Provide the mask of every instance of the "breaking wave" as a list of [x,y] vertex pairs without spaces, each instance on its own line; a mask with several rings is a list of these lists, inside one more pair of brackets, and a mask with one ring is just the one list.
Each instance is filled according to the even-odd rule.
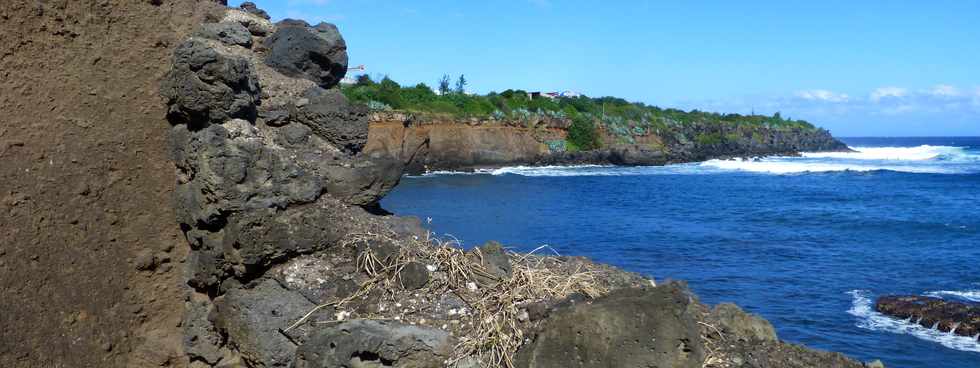
[[829,172],[842,172],[847,171],[860,172],[889,171],[911,173],[953,174],[970,172],[966,170],[938,165],[912,165],[882,162],[875,164],[831,161],[827,160],[816,161],[797,158],[766,158],[751,160],[738,159],[728,160],[709,160],[700,165],[715,169],[777,174],[816,173]]
[[853,296],[853,304],[848,313],[858,318],[857,327],[869,330],[901,334],[907,334],[923,340],[934,342],[951,349],[972,352],[980,352],[980,344],[976,337],[966,337],[924,327],[914,323],[910,320],[899,320],[874,311],[869,290],[854,290],[848,293]]
[[980,302],[980,290],[954,291],[941,290],[939,291],[935,291],[929,292],[925,294],[927,296],[945,299],[950,299],[950,298],[968,301],[976,302]]
[[828,172],[864,172],[887,171],[911,173],[952,174],[966,174],[980,172],[980,154],[962,147],[921,145],[913,147],[850,147],[855,152],[803,152],[800,157],[777,157],[747,160],[743,159],[706,161],[701,165],[715,169],[777,174],[813,173]]
[[927,174],[967,174],[980,173],[980,152],[959,147],[922,145],[914,147],[851,147],[856,152],[814,152],[804,153],[799,157],[772,157],[722,160],[718,159],[696,163],[641,167],[629,167],[606,165],[534,166],[516,166],[493,169],[484,169],[467,172],[437,171],[428,173],[422,176],[445,175],[516,175],[534,177],[607,176],[622,176],[684,174],[714,174],[734,171],[781,175],[792,174],[842,172],[871,172],[884,171]]
[[974,162],[980,160],[980,155],[967,151],[965,147],[942,146],[921,145],[914,147],[849,147],[856,152],[819,152],[803,153],[802,156],[806,158],[828,158],[860,160],[918,161],[942,161],[965,162]]

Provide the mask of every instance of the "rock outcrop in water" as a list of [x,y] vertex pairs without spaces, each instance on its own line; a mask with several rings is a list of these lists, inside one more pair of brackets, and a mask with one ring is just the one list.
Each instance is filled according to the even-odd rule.
[[[11,125],[0,127],[3,184],[3,246],[0,250],[0,325],[0,366],[206,367],[457,366],[553,365],[567,358],[553,342],[557,332],[581,330],[574,315],[626,320],[629,330],[591,318],[611,344],[603,345],[598,332],[576,341],[583,356],[660,366],[859,367],[835,354],[820,353],[778,342],[759,320],[733,307],[715,313],[700,303],[681,284],[654,286],[652,280],[580,258],[516,255],[495,244],[467,251],[427,238],[416,219],[377,215],[377,201],[398,182],[407,161],[426,145],[400,142],[396,158],[367,149],[368,122],[363,107],[350,104],[332,88],[347,60],[342,39],[333,27],[290,22],[275,25],[252,3],[235,10],[195,1],[105,2],[14,2],[0,11],[5,32],[16,45],[3,45],[4,96]],[[288,52],[272,63],[273,46],[308,51],[316,60],[295,59]],[[657,337],[658,343],[630,344],[632,337]],[[535,363],[509,360],[523,350]],[[271,39],[287,28],[302,36]],[[604,366],[592,358],[581,360],[583,366]],[[630,356],[609,355],[609,345]],[[160,61],[172,56],[165,71]]]
[[911,295],[903,296],[882,296],[875,302],[875,310],[886,315],[901,319],[906,319],[927,328],[937,329],[943,332],[951,332],[961,336],[970,337],[976,339],[980,334],[980,304],[952,301],[932,297]]
[[[376,112],[371,114],[371,129],[366,150],[405,161],[410,173],[443,170],[470,170],[479,168],[524,165],[606,164],[623,165],[659,165],[722,158],[779,155],[795,155],[803,151],[840,151],[849,150],[846,145],[822,129],[756,127],[750,130],[731,126],[703,123],[693,123],[676,126],[672,130],[658,133],[653,131],[628,137],[628,141],[612,132],[600,130],[603,148],[589,151],[567,152],[563,146],[551,143],[565,141],[571,120],[541,117],[534,121],[499,121],[491,119],[458,119],[397,112]],[[724,139],[698,139],[698,137],[724,137]]]

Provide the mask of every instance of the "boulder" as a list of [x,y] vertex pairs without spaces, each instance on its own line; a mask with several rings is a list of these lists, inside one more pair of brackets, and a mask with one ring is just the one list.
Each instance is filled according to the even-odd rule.
[[239,22],[222,22],[218,23],[204,23],[194,34],[194,36],[218,41],[230,46],[242,46],[248,48],[252,46],[252,37],[248,29]]
[[215,300],[216,314],[216,324],[227,336],[229,345],[235,348],[252,367],[288,367],[295,354],[296,346],[287,335],[280,331],[290,326],[316,306],[298,293],[284,289],[276,280],[266,279],[250,289],[234,289]]
[[257,77],[248,61],[243,57],[232,55],[221,51],[201,39],[190,38],[175,49],[172,69],[161,83],[161,94],[166,98],[168,107],[168,119],[173,123],[182,123],[191,124],[197,127],[211,123],[219,124],[232,119],[237,118],[254,121],[257,113],[257,105],[260,100],[260,91]]
[[775,330],[770,322],[758,316],[744,312],[741,308],[733,304],[724,303],[714,307],[707,318],[708,322],[727,335],[732,335],[738,338],[750,341],[754,340],[761,341],[778,341]]
[[401,246],[387,239],[381,239],[371,238],[357,244],[357,250],[359,255],[363,254],[369,251],[379,260],[387,264],[395,260],[399,255]]
[[509,279],[512,274],[512,267],[509,257],[501,244],[495,241],[490,241],[470,252],[470,257],[479,262],[488,275],[476,275],[476,278],[479,283],[486,286],[492,286],[503,280]]
[[450,358],[455,342],[453,338],[445,331],[437,329],[390,322],[367,320],[355,320],[336,325],[329,325],[314,333],[307,342],[301,345],[297,350],[294,362],[294,368],[374,367],[446,367],[446,360]]
[[247,1],[242,3],[239,7],[246,12],[257,16],[267,20],[271,18],[270,17],[267,12],[259,8],[252,2]]
[[418,262],[409,262],[400,270],[398,275],[402,286],[407,290],[416,290],[425,286],[429,280],[429,272],[426,267],[426,266]]
[[305,93],[306,97],[290,106],[290,118],[310,127],[314,133],[339,148],[349,153],[355,153],[360,152],[367,142],[369,125],[367,118],[368,112],[367,107],[359,104],[351,104],[341,92],[335,89],[327,90],[315,88]]
[[230,9],[226,11],[226,12],[222,22],[236,22],[241,24],[247,28],[252,35],[263,37],[275,31],[275,27],[271,21],[256,14],[251,13],[246,10]]
[[361,206],[368,206],[376,203],[394,188],[400,181],[404,167],[403,162],[385,157],[371,157],[364,155],[358,155],[352,159],[338,164],[323,164],[323,171],[325,175],[325,187],[327,192],[346,203]]
[[265,63],[276,70],[287,76],[305,78],[315,82],[324,88],[329,88],[337,84],[346,75],[348,62],[347,47],[345,41],[334,24],[321,23],[313,27],[302,21],[286,20],[277,24],[277,30],[265,40],[265,45],[268,50]]
[[692,298],[686,288],[674,283],[655,288],[640,288],[620,289],[590,302],[570,303],[554,311],[542,323],[540,332],[518,352],[516,366],[521,367],[641,367],[700,368],[704,359],[704,351],[697,323]]

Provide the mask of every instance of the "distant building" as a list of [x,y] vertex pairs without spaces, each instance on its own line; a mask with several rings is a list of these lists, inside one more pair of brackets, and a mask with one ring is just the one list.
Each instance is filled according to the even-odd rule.
[[542,97],[551,99],[560,98],[573,98],[582,96],[582,94],[577,92],[571,91],[565,91],[563,92],[529,92],[528,94],[530,99],[540,98]]
[[352,85],[357,84],[357,80],[349,76],[351,71],[358,71],[362,73],[366,70],[366,66],[362,64],[357,66],[348,68],[347,76],[341,79],[340,84],[347,85]]

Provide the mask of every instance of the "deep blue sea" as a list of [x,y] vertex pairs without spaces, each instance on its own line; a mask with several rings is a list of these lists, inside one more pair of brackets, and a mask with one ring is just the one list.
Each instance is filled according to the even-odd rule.
[[583,255],[658,279],[684,279],[706,303],[733,302],[774,322],[781,340],[844,353],[860,360],[882,359],[889,368],[980,368],[980,346],[975,339],[956,337],[875,314],[870,306],[876,296],[889,293],[922,294],[980,302],[980,138],[852,138],[843,140],[858,153],[812,153],[799,157],[706,162],[658,167],[514,167],[472,174],[434,174],[406,178],[381,204],[397,214],[412,215],[431,221],[430,230],[440,235],[451,234],[469,247],[494,239],[519,250],[528,251],[546,244],[562,255]]

